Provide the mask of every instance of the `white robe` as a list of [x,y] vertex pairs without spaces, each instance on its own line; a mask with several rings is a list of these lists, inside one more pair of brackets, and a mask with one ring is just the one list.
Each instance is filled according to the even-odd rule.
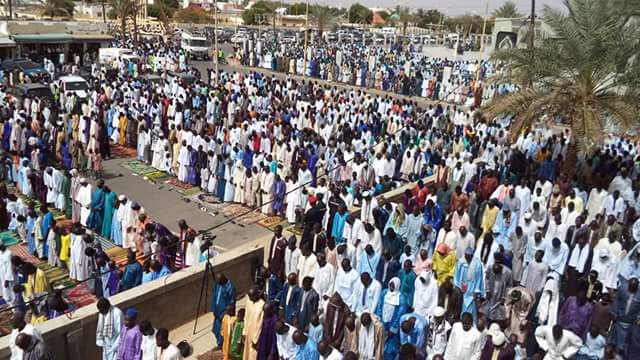
[[28,334],[38,339],[39,341],[44,342],[44,341],[39,331],[32,325],[27,323],[24,328],[20,331],[17,329],[13,329],[10,336],[9,346],[11,350],[11,355],[10,360],[23,360],[24,356],[24,351],[15,344],[16,337],[21,333]]
[[444,359],[479,360],[481,349],[485,345],[481,343],[482,336],[475,326],[472,326],[469,331],[464,331],[461,321],[453,324],[446,350],[444,355]]
[[[423,270],[418,276],[415,281],[415,288],[413,302],[415,312],[427,318],[431,318],[436,307],[438,303],[438,288],[436,280],[433,276],[432,272],[425,270]],[[425,284],[420,280],[424,278]]]
[[572,358],[583,345],[583,341],[574,333],[568,330],[563,330],[561,339],[557,342],[554,338],[552,328],[554,327],[550,325],[544,325],[536,328],[535,333],[536,341],[542,350],[547,352],[543,360],[559,360]]
[[75,200],[79,203],[81,207],[80,220],[81,225],[87,226],[87,219],[90,213],[90,209],[92,193],[92,184],[88,184],[84,186],[80,185],[77,196]]
[[[7,303],[11,303],[14,298],[13,288],[14,282],[14,275],[11,262],[12,253],[9,249],[5,249],[5,251],[0,253],[0,294]],[[8,287],[3,286],[7,282]]]
[[89,258],[85,254],[86,244],[83,240],[81,235],[70,234],[70,247],[69,278],[79,281],[83,281],[90,277],[89,268]]

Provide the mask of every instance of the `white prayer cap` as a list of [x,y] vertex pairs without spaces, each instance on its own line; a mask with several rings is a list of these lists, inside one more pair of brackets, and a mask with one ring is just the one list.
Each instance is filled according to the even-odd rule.
[[437,306],[434,310],[433,314],[435,318],[436,317],[441,317],[445,315],[445,309],[443,307],[439,306]]
[[529,220],[530,220],[532,216],[530,212],[526,212],[524,215],[524,219]]
[[80,179],[80,183],[86,183],[87,181],[87,179],[83,177],[83,178]]
[[368,191],[364,191],[363,193],[362,191],[362,196],[364,197],[368,197],[370,196],[370,192]]
[[121,194],[121,196],[120,194],[118,198],[121,202],[122,201],[126,200],[126,196],[124,194]]
[[69,173],[73,176],[76,176],[78,174],[78,170],[74,168],[75,169],[71,169]]
[[601,248],[598,253],[598,256],[601,258],[608,258],[610,254],[608,249],[606,248]]
[[498,332],[492,335],[492,341],[493,345],[499,347],[503,345],[506,341],[506,337],[504,333],[502,331],[498,331]]

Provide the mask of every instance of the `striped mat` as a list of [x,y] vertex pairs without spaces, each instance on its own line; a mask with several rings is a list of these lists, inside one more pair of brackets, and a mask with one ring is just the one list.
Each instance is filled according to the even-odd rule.
[[157,184],[158,183],[162,183],[171,178],[172,176],[165,172],[161,171],[153,171],[155,172],[148,173],[144,175],[144,176],[148,178],[148,180],[153,182]]
[[15,244],[9,248],[13,255],[20,257],[23,261],[28,262],[34,264],[38,264],[42,263],[42,261],[36,257],[31,254],[29,254],[28,248],[26,244]]

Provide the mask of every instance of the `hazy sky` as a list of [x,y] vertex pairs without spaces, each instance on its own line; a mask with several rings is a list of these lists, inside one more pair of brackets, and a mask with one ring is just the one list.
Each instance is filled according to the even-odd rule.
[[[358,0],[362,5],[373,7],[394,7],[398,5],[414,8],[423,8],[427,9],[434,8],[439,10],[448,15],[459,15],[467,13],[472,14],[484,15],[486,1],[482,0]],[[346,1],[342,0],[310,0],[311,3],[319,3],[336,6],[346,6],[356,2],[356,0],[350,0]],[[538,13],[546,4],[555,7],[564,7],[563,0],[536,0],[536,6]],[[513,0],[517,5],[519,10],[523,13],[530,13],[531,0]],[[496,8],[503,4],[504,0],[489,0],[489,14]],[[287,0],[291,2],[297,2],[301,0]]]

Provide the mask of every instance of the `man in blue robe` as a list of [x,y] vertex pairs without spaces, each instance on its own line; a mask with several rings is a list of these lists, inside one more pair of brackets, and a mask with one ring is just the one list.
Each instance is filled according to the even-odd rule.
[[43,248],[43,255],[48,257],[48,246],[47,241],[49,232],[54,230],[50,228],[54,219],[52,213],[48,209],[46,205],[41,205],[40,209],[42,218],[40,225],[42,227],[40,228],[42,237],[44,239]]
[[100,232],[102,227],[104,212],[105,197],[103,188],[104,186],[104,181],[99,179],[96,189],[93,193],[91,199],[91,210],[87,220],[87,224],[89,228],[95,231]]
[[502,211],[499,212],[492,230],[495,235],[495,240],[497,244],[502,245],[506,252],[511,249],[510,244],[510,235],[514,232],[517,225],[517,216],[511,212],[509,207],[505,204],[502,208]]
[[242,155],[242,163],[245,168],[245,169],[250,170],[252,169],[253,163],[253,153],[250,147],[247,144]]
[[430,198],[426,203],[424,210],[424,224],[431,225],[432,229],[437,233],[441,227],[442,221],[442,211],[439,205],[434,203]]
[[619,353],[624,354],[627,348],[630,336],[630,332],[635,325],[640,314],[640,298],[639,283],[637,278],[632,278],[628,280],[618,276],[620,284],[614,302],[609,305],[609,314],[618,320],[614,322],[609,336],[608,343],[613,344]]
[[349,215],[344,205],[340,205],[337,212],[335,214],[333,219],[331,232],[331,236],[334,240],[337,245],[343,242],[343,233],[346,222]]
[[300,303],[302,295],[302,289],[297,284],[297,276],[295,273],[291,273],[287,278],[287,283],[282,288],[278,297],[278,307],[282,315],[284,315],[284,321],[287,323],[292,324],[297,315],[300,308]]
[[473,314],[474,322],[477,317],[477,299],[483,297],[485,293],[484,277],[482,264],[478,258],[474,256],[474,251],[470,246],[465,250],[464,259],[459,259],[456,266],[453,284],[460,289],[463,295],[462,313],[467,312]]
[[234,285],[228,280],[224,274],[216,274],[216,281],[213,287],[212,294],[212,300],[210,310],[214,315],[214,321],[212,331],[216,339],[217,348],[221,348],[223,342],[223,338],[221,332],[222,320],[225,314],[225,309],[230,305],[235,307],[236,295],[236,291]]
[[127,258],[128,262],[122,275],[120,286],[120,292],[136,287],[142,283],[142,275],[143,273],[142,268],[136,258],[135,252],[129,251]]
[[316,343],[306,335],[305,335],[303,331],[297,330],[293,333],[292,338],[296,346],[296,352],[295,357],[296,359],[315,360],[319,360],[319,354]]
[[286,186],[285,182],[281,179],[279,175],[275,175],[274,183],[272,188],[273,198],[273,202],[272,207],[274,214],[282,216],[284,213],[284,200],[286,193]]

